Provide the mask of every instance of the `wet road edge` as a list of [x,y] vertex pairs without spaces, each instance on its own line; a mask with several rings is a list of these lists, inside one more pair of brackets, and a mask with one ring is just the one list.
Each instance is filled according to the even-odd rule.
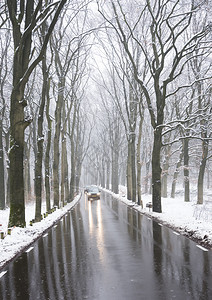
[[[39,239],[44,235],[54,226],[68,213],[78,204],[82,197],[82,193],[81,193],[78,198],[78,199],[74,204],[73,206],[72,206],[62,214],[50,225],[30,242],[25,246],[22,247],[24,248],[19,249],[19,251],[13,256],[0,266],[0,272],[11,262],[16,259],[29,248]],[[59,209],[61,209],[60,207]]]

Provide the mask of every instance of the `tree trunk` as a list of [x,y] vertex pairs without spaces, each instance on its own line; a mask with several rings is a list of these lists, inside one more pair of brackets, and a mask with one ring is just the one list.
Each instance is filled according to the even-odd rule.
[[107,174],[106,181],[106,189],[108,189],[109,191],[110,187],[110,163],[109,158],[106,163],[107,172],[106,176]]
[[179,159],[177,163],[175,171],[173,177],[171,192],[171,198],[175,198],[176,184],[179,172],[179,170],[181,166],[184,153],[183,154],[183,149],[182,147],[180,154]]
[[162,212],[161,201],[161,170],[162,172],[160,165],[160,156],[162,144],[162,140],[161,129],[155,129],[154,132],[154,139],[152,155],[152,195],[153,211],[156,212],[160,213]]
[[76,181],[75,183],[76,175],[76,155],[75,150],[74,135],[74,131],[76,123],[77,105],[75,102],[74,107],[73,121],[72,124],[71,133],[70,137],[71,141],[71,170],[70,187],[70,197],[69,201],[72,201],[74,198],[75,187]]
[[132,202],[136,202],[136,170],[135,163],[136,159],[135,150],[135,133],[131,133],[130,140],[129,138],[128,145],[128,152],[127,171],[127,197],[128,199],[134,201]]
[[205,170],[206,166],[208,151],[208,142],[207,140],[203,140],[202,145],[202,159],[200,165],[199,173],[198,178],[198,191],[197,204],[203,204],[203,196],[204,178]]
[[61,200],[64,206],[65,201],[66,203],[67,201],[69,196],[69,192],[68,175],[68,169],[67,152],[66,138],[67,137],[63,136],[62,141],[62,149],[61,166]]
[[80,190],[79,184],[80,184],[81,175],[82,165],[82,160],[81,162],[78,158],[77,164],[76,171],[77,169],[76,180],[76,193],[79,194]]
[[[17,226],[20,227],[25,227],[25,212],[24,189],[24,166],[23,162],[24,152],[24,132],[26,128],[32,121],[30,118],[25,119],[24,108],[27,104],[24,98],[24,94],[27,78],[23,82],[23,77],[27,71],[30,59],[32,38],[31,40],[32,33],[32,29],[28,31],[28,34],[23,38],[20,24],[17,18],[17,12],[16,5],[11,1],[7,1],[9,15],[13,28],[13,34],[14,48],[15,50],[13,60],[13,87],[10,100],[10,146],[9,155],[10,167],[9,171],[10,183],[10,208],[9,227]],[[22,23],[25,29],[28,27],[32,19],[34,2],[28,1],[26,6],[26,10],[18,13],[21,21],[21,13],[23,13],[22,18],[25,16],[25,24]]]
[[5,175],[4,162],[4,158],[3,141],[3,136],[2,138],[3,130],[2,117],[1,115],[0,122],[0,208],[1,210],[5,209]]
[[184,140],[184,148],[183,146],[184,154],[184,200],[185,202],[189,202],[190,200],[190,190],[189,173],[189,139],[187,138],[185,139]]
[[106,159],[102,158],[102,172],[101,181],[101,185],[104,189],[105,187],[105,160]]
[[74,199],[75,185],[75,169],[76,171],[75,162],[75,148],[73,139],[72,137],[71,144],[71,170],[70,187],[70,197],[69,202],[73,200]]
[[[203,90],[203,84],[204,83],[200,82],[197,84],[198,98],[198,106],[200,119],[200,123],[201,137],[203,138],[202,143],[202,154],[199,171],[198,178],[198,184],[197,189],[198,187],[197,200],[197,204],[203,204],[203,195],[204,177],[208,153],[209,141],[207,138],[207,129],[208,125],[206,119],[207,121],[208,116],[206,116],[206,112],[204,112],[204,118],[202,109],[204,104],[203,103],[203,96],[202,98]],[[196,65],[197,69],[198,71],[198,67]],[[210,109],[210,114],[211,112],[211,107]]]
[[25,201],[31,199],[31,185],[30,168],[30,144],[28,148],[26,141],[25,143],[25,147],[24,162],[24,176],[25,188],[24,186],[25,194]]
[[61,118],[65,121],[63,122],[62,139],[62,145],[61,164],[61,201],[64,207],[65,202],[68,200],[69,193],[67,190],[68,174],[68,170],[67,151],[66,134],[67,128],[66,117],[65,104],[64,102],[63,109],[63,118]]
[[132,166],[131,159],[132,159],[131,152],[131,145],[129,141],[128,142],[128,148],[127,165],[127,199],[132,200],[132,172],[131,168],[132,170]]
[[140,204],[142,208],[143,206],[143,205],[141,197],[141,165],[141,141],[142,133],[143,119],[143,115],[140,114],[139,130],[137,146],[137,201],[139,206]]
[[15,89],[14,89],[11,96],[10,121],[11,134],[10,137],[10,148],[9,155],[10,167],[9,171],[10,183],[10,208],[9,227],[17,226],[20,227],[25,227],[25,213],[24,190],[23,158],[24,156],[24,131],[28,124],[24,119],[24,117],[23,92],[20,98],[20,91]]
[[40,221],[41,219],[41,212],[42,198],[43,176],[42,172],[43,154],[43,144],[44,140],[43,127],[44,111],[46,99],[47,89],[48,76],[46,64],[46,57],[44,56],[42,63],[42,70],[43,80],[42,93],[41,102],[39,110],[38,121],[38,125],[37,146],[37,150],[38,148],[37,156],[35,162],[35,194],[36,198],[35,217],[35,221]]
[[62,145],[61,162],[61,201],[63,207],[65,204],[65,146],[66,148],[64,137],[64,131],[62,134]]
[[[165,152],[165,157],[162,169],[162,189],[161,191],[162,197],[167,198],[168,196],[168,176],[169,164],[170,154],[170,150],[171,146],[169,144],[167,147],[166,145]],[[165,141],[168,142],[168,140]]]
[[118,194],[119,190],[118,185],[119,181],[118,172],[118,162],[119,158],[118,151],[116,143],[116,141],[115,139],[114,146],[112,149],[112,191],[116,194]]
[[52,127],[52,122],[49,113],[50,99],[49,94],[50,80],[49,78],[47,85],[48,89],[47,90],[47,94],[46,113],[46,117],[48,126],[47,137],[47,141],[45,157],[45,183],[46,201],[46,210],[49,211],[50,211],[51,207],[50,196],[50,151],[51,145]]
[[145,165],[146,165],[146,169],[145,184],[145,188],[144,186],[145,193],[146,195],[149,191],[148,186],[149,180],[149,176],[150,162],[152,161],[148,160]]
[[132,169],[132,201],[135,202],[136,202],[136,161],[135,144],[135,137],[136,137],[134,133],[132,137],[131,150],[131,155],[132,159],[131,157]]
[[[25,87],[32,72],[42,59],[50,37],[60,13],[66,1],[67,0],[61,0],[57,7],[53,18],[45,36],[44,42],[38,55],[29,66],[32,55],[32,34],[34,29],[37,25],[36,21],[39,20],[38,15],[42,7],[42,1],[38,2],[34,11],[34,1],[26,1],[26,6],[22,0],[19,6],[17,1],[7,1],[7,5],[12,26],[14,46],[13,71],[13,89],[11,94],[10,117],[10,150],[9,154],[10,166],[9,172],[10,180],[10,208],[9,227],[16,226],[22,227],[25,226],[25,213],[24,190],[23,165],[24,145],[24,132],[26,128],[32,121],[30,117],[25,118],[24,113],[24,108],[27,104],[24,95]],[[18,4],[19,9],[16,8]]]
[[53,180],[54,200],[54,206],[55,206],[59,207],[60,197],[60,192],[59,185],[60,187],[59,178],[59,172],[60,152],[60,147],[59,147],[61,132],[61,115],[64,98],[63,96],[65,85],[65,78],[61,76],[59,79],[58,88],[58,96],[57,103],[55,111],[55,129],[54,144],[54,148],[53,169]]
[[[7,174],[6,179],[7,177],[6,186],[6,206],[9,206],[10,200],[10,187],[9,172],[9,159],[6,159],[6,166]],[[10,154],[9,153],[9,149],[10,139],[9,130],[8,132],[5,136],[6,149],[6,153]]]

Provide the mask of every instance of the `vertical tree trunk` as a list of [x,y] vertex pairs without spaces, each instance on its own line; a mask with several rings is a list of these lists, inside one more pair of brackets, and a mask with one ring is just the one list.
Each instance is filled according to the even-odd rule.
[[82,166],[82,160],[81,162],[78,158],[77,162],[76,171],[77,169],[76,182],[76,193],[79,194],[80,190],[80,185],[79,187],[80,183],[81,176]]
[[30,29],[24,40],[21,30],[20,21],[25,15],[25,20],[22,26],[26,29],[31,22],[33,10],[34,10],[34,2],[28,1],[24,11],[18,12],[19,18],[17,15],[17,10],[16,3],[7,0],[7,4],[9,12],[9,16],[12,22],[14,47],[15,50],[13,60],[13,87],[10,100],[10,145],[9,156],[10,166],[9,170],[10,184],[10,208],[9,227],[16,226],[21,227],[25,227],[25,212],[24,189],[24,164],[23,160],[24,154],[24,132],[26,128],[32,121],[31,118],[25,119],[24,108],[27,104],[24,98],[24,94],[27,78],[23,83],[23,77],[28,68],[31,53],[32,33],[32,29]]
[[[198,178],[198,183],[197,190],[198,188],[197,197],[197,204],[203,204],[203,195],[204,177],[208,153],[209,141],[207,138],[207,129],[208,125],[206,119],[207,121],[208,116],[206,116],[206,111],[203,112],[202,107],[203,109],[203,102],[204,100],[202,96],[203,90],[202,82],[197,83],[198,99],[198,105],[200,120],[200,126],[202,141],[202,154],[199,171]],[[199,71],[197,64],[195,68]],[[207,105],[205,102],[206,106],[210,103],[208,101]],[[211,107],[209,113],[211,113]],[[204,114],[204,118],[203,116],[202,114]]]
[[175,198],[176,184],[179,172],[180,167],[181,167],[183,157],[184,153],[183,155],[183,149],[182,147],[180,154],[178,162],[177,162],[175,171],[173,177],[172,183],[171,194],[171,198]]
[[77,108],[77,104],[75,102],[74,106],[74,110],[73,119],[72,125],[70,138],[71,142],[71,170],[70,187],[70,200],[71,202],[74,198],[75,187],[76,183],[75,178],[76,180],[76,155],[75,150],[74,135],[74,131],[76,123]]
[[55,111],[55,129],[54,144],[54,148],[53,169],[53,180],[54,200],[54,206],[58,206],[59,208],[60,198],[60,192],[59,185],[60,187],[59,178],[59,172],[60,154],[60,150],[59,143],[60,145],[61,127],[61,115],[64,98],[63,96],[65,85],[65,78],[61,76],[59,79],[58,88],[58,96],[57,103]]
[[3,141],[3,136],[2,138],[3,131],[2,116],[0,116],[0,208],[1,210],[5,208],[5,175],[4,162],[4,158]]
[[118,185],[119,181],[118,178],[119,180],[118,171],[118,162],[119,158],[118,151],[116,143],[116,141],[115,140],[114,147],[112,149],[112,181],[111,179],[112,187],[112,191],[116,194],[118,194],[119,190]]
[[65,147],[66,147],[64,139],[64,132],[62,132],[62,143],[61,160],[61,201],[63,207],[65,204]]
[[148,187],[149,181],[149,176],[150,162],[152,161],[148,160],[145,165],[146,165],[146,169],[145,184],[145,188],[144,186],[145,193],[146,195],[149,191]]
[[24,162],[24,180],[25,188],[24,186],[25,194],[25,199],[26,201],[30,199],[31,197],[31,184],[30,167],[30,144],[28,148],[27,143],[25,143],[25,147]]
[[66,139],[65,135],[63,135],[62,140],[62,148],[61,165],[61,200],[64,206],[65,201],[66,202],[67,202],[69,195],[69,191],[68,174],[68,169],[67,152],[67,148]]
[[105,187],[105,160],[106,159],[102,158],[102,172],[101,181],[101,185],[104,189]]
[[141,197],[141,165],[142,167],[141,160],[141,140],[142,134],[143,118],[144,120],[143,115],[142,116],[140,112],[139,132],[138,134],[137,151],[137,201],[139,206],[140,204],[142,208],[143,206],[143,205]]
[[[162,186],[161,193],[162,197],[167,198],[168,196],[168,176],[169,164],[170,154],[170,150],[171,146],[169,144],[167,147],[166,145],[165,152],[165,156],[163,165],[162,170]],[[168,140],[165,141],[168,142]]]
[[25,227],[25,212],[24,189],[24,179],[23,168],[24,146],[24,131],[28,124],[25,123],[24,118],[24,106],[22,101],[23,95],[20,98],[20,92],[14,89],[11,96],[10,121],[11,134],[10,137],[10,149],[9,153],[10,167],[9,171],[10,183],[10,208],[9,227],[17,226],[18,227]]
[[75,147],[73,139],[73,138],[72,136],[71,145],[71,170],[70,187],[70,197],[69,201],[72,201],[74,199],[75,185],[75,177],[76,179],[75,172],[76,168],[75,161]]
[[47,94],[46,113],[46,117],[48,126],[47,137],[47,142],[45,156],[45,183],[46,201],[46,209],[48,212],[51,208],[50,195],[50,151],[51,145],[52,127],[52,122],[49,113],[50,99],[49,95],[50,79],[49,79],[47,83]]
[[110,187],[110,162],[108,157],[106,164],[107,171],[106,184],[106,189],[108,189],[109,191]]
[[184,143],[183,147],[184,153],[184,200],[185,202],[189,202],[190,200],[190,189],[189,172],[189,140],[187,137],[185,140],[184,138]]
[[115,186],[114,182],[115,172],[115,157],[114,150],[114,146],[112,146],[111,149],[111,189],[113,193],[115,188],[114,186]]
[[62,118],[64,122],[63,121],[62,139],[62,145],[61,164],[61,201],[63,205],[63,207],[68,198],[67,184],[68,178],[68,170],[67,151],[66,134],[67,128],[66,115],[65,106],[65,102],[63,105],[63,116]]
[[132,159],[131,152],[131,144],[128,140],[128,148],[127,165],[127,199],[132,200],[132,172],[131,168],[132,170],[132,166],[131,159]]
[[[8,175],[9,171],[9,161],[10,160],[6,159],[6,166],[7,174],[5,175],[7,175],[6,179],[7,177],[6,186],[6,206],[9,206],[10,200],[10,186],[9,173]],[[6,149],[6,153],[9,153],[9,142],[10,144],[9,137],[9,130],[5,137]]]
[[44,140],[43,127],[44,111],[46,99],[47,88],[48,76],[46,64],[46,57],[44,54],[44,57],[42,61],[42,71],[43,79],[42,94],[41,101],[39,109],[38,122],[37,144],[37,156],[35,162],[35,194],[36,198],[35,217],[35,221],[40,221],[41,219],[41,210],[42,200],[43,176],[42,172],[43,154],[43,144]]
[[118,167],[119,163],[119,156],[118,149],[118,145],[115,145],[114,160],[114,187],[113,192],[116,194],[120,193],[119,192],[119,174],[118,170],[119,171]]
[[203,196],[204,178],[205,170],[206,166],[208,151],[208,142],[207,140],[203,140],[202,145],[202,159],[201,159],[199,172],[198,179],[198,191],[197,200],[197,204],[203,204]]
[[135,144],[135,138],[136,138],[135,134],[132,135],[131,154],[132,171],[132,201],[135,202],[136,202],[136,161]]
[[154,134],[154,139],[152,155],[152,189],[153,195],[152,193],[153,211],[156,212],[160,213],[162,212],[161,199],[161,170],[162,172],[160,165],[160,156],[162,143],[161,139],[162,139],[161,133],[161,129],[155,129]]
[[136,159],[135,150],[135,133],[131,133],[131,135],[128,142],[128,152],[127,171],[127,197],[128,199],[134,201],[132,202],[136,202],[136,169],[135,164]]
[[68,163],[67,150],[67,146],[66,141],[68,140],[65,140],[65,144],[64,146],[65,152],[64,150],[65,154],[64,152],[65,169],[64,171],[65,173],[65,182],[64,186],[65,190],[65,201],[68,202],[69,194],[69,183],[68,168],[69,167]]

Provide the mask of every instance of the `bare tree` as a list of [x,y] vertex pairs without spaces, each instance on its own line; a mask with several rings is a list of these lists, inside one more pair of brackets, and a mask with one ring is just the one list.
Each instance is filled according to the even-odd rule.
[[[134,77],[141,88],[145,96],[151,120],[151,124],[154,130],[154,139],[152,155],[152,181],[153,193],[152,197],[153,203],[153,211],[158,212],[162,212],[161,201],[161,164],[162,132],[164,124],[164,109],[168,98],[177,92],[170,90],[170,83],[174,82],[182,73],[188,61],[187,57],[188,53],[192,53],[200,42],[210,32],[210,25],[203,27],[198,33],[194,34],[186,41],[182,41],[182,36],[191,25],[191,21],[194,14],[197,13],[198,7],[194,6],[193,1],[185,6],[180,0],[172,1],[145,1],[141,7],[141,11],[134,17],[129,19],[125,9],[127,7],[118,0],[111,2],[114,18],[109,17],[99,9],[102,15],[116,31],[131,62],[134,72]],[[150,83],[148,87],[145,80],[141,79],[140,74],[141,70],[134,58],[132,52],[132,40],[136,42],[148,63]],[[143,37],[139,30],[139,25],[144,18],[148,28],[146,37]],[[183,9],[182,13],[178,13],[180,8]]]
[[11,38],[10,34],[8,30],[5,31],[6,35],[6,39],[1,36],[0,37],[0,48],[1,46],[0,55],[0,192],[1,190],[0,197],[0,209],[4,209],[6,204],[6,190],[5,190],[7,174],[6,175],[5,162],[5,144],[7,144],[6,140],[8,135],[7,132],[6,127],[8,115],[8,107],[6,101],[6,95],[4,91],[6,88],[9,77],[8,62],[8,50],[11,42]]
[[[66,0],[62,0],[58,2],[52,3],[43,6],[43,1],[39,0],[35,6],[34,1],[27,0],[25,1],[7,0],[7,6],[12,27],[14,47],[13,70],[13,87],[11,95],[10,118],[10,150],[9,154],[10,164],[10,168],[9,172],[10,176],[10,211],[9,226],[25,226],[25,215],[24,192],[23,162],[24,148],[24,134],[25,130],[32,121],[31,117],[25,115],[25,111],[24,109],[27,105],[24,95],[26,85],[32,72],[42,59],[44,54],[50,37],[62,9],[65,4]],[[47,18],[54,13],[54,15],[46,33],[43,44],[37,56],[33,55],[35,52],[33,48],[32,39],[34,37],[34,33],[37,29],[42,21],[47,19]]]

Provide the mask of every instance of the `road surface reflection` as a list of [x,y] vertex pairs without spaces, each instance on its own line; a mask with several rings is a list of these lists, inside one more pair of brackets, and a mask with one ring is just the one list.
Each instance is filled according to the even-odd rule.
[[107,194],[102,193],[101,200],[89,201],[83,196],[79,204],[45,235],[37,241],[29,251],[24,253],[4,268],[5,275],[0,278],[0,287],[1,299],[24,299],[48,299],[52,300],[69,299],[79,300],[84,299],[100,300],[133,299],[160,299],[164,300],[175,299],[200,299],[208,300],[212,299],[212,251],[205,252],[198,248],[195,243],[182,236],[142,215],[121,203]]

